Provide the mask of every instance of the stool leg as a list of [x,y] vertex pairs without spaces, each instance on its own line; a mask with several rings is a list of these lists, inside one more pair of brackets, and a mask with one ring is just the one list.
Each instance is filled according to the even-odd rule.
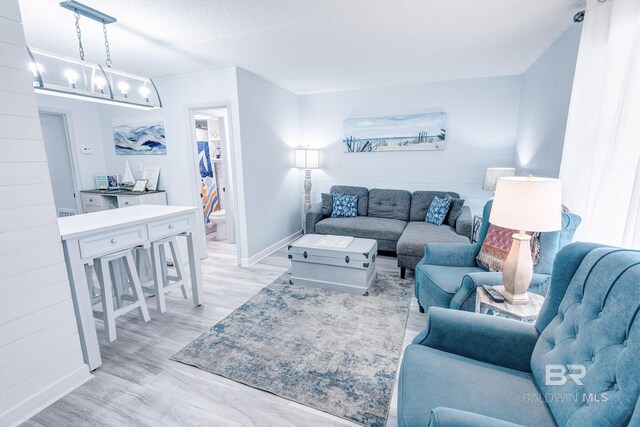
[[166,310],[166,304],[164,290],[164,285],[165,279],[164,270],[162,267],[162,260],[164,257],[160,255],[163,254],[162,245],[152,244],[152,264],[154,272],[154,282],[157,312],[164,313]]
[[125,267],[132,285],[132,290],[135,297],[140,304],[138,308],[140,316],[144,321],[144,322],[148,322],[150,319],[144,295],[135,265],[132,253],[127,251],[125,259]]
[[100,259],[99,264],[101,274],[98,275],[100,284],[102,297],[103,319],[107,340],[112,343],[116,338],[116,332],[113,301],[113,287],[109,273],[109,262],[102,259]]
[[109,273],[112,285],[113,285],[113,294],[111,297],[115,297],[115,308],[121,308],[122,303],[121,295],[124,295],[123,276],[121,272],[120,266],[115,263],[120,263],[120,259],[109,262]]
[[181,257],[179,251],[177,247],[177,239],[173,238],[169,243],[169,245],[174,262],[174,266],[176,270],[177,280],[182,282],[180,287],[184,299],[188,299],[186,289],[184,283],[184,277],[182,271],[183,266]]

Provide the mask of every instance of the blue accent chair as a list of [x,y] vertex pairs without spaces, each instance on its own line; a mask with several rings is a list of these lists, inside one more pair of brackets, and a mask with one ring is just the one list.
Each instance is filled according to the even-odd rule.
[[[400,370],[398,396],[398,423],[400,427],[491,426],[640,426],[640,412],[640,252],[581,242],[568,245],[559,252],[554,263],[550,288],[536,323],[531,324],[493,316],[434,307],[428,311],[426,327],[406,349]],[[565,368],[570,375],[559,375]]]
[[[502,276],[500,272],[490,272],[476,264],[476,259],[488,231],[492,200],[485,204],[483,212],[483,221],[479,233],[478,242],[474,244],[456,243],[430,243],[425,245],[425,253],[415,270],[415,295],[420,305],[421,312],[432,307],[440,307],[470,311],[475,311],[475,297],[476,287],[486,284],[491,285],[502,285]],[[571,242],[581,219],[575,214],[562,212],[562,230],[540,234],[540,254],[538,262],[534,267],[534,272],[529,291],[544,296],[548,289],[553,261],[559,249]]]

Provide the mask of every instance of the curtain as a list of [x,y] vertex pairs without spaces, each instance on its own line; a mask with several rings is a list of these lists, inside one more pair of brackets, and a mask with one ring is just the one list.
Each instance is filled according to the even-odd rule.
[[559,178],[563,181],[563,200],[568,208],[582,217],[582,222],[575,239],[627,247],[640,248],[640,109],[640,0],[588,0],[579,49]]

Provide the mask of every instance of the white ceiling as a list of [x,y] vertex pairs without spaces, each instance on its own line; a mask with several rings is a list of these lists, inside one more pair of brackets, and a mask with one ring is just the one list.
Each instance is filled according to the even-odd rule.
[[[82,2],[117,18],[118,22],[108,26],[114,68],[154,77],[238,65],[296,93],[309,93],[446,80],[518,74],[523,72],[572,24],[572,17],[579,9],[580,0],[232,0],[81,0]],[[27,42],[33,47],[77,57],[77,42],[72,12],[58,6],[60,0],[20,0]],[[103,63],[104,49],[100,24],[81,17],[81,25],[87,60]]]

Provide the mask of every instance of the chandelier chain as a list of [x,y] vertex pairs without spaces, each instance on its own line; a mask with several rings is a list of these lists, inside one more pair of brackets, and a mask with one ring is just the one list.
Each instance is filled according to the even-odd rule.
[[74,10],[75,23],[77,38],[78,36],[79,55],[81,60],[84,61],[84,50],[81,37],[82,37],[81,29],[79,19],[80,21],[80,16],[77,10]]
[[109,42],[108,40],[107,27],[105,22],[102,23],[105,45],[106,55],[106,59],[105,63],[107,67],[111,68],[112,62],[111,58]]

